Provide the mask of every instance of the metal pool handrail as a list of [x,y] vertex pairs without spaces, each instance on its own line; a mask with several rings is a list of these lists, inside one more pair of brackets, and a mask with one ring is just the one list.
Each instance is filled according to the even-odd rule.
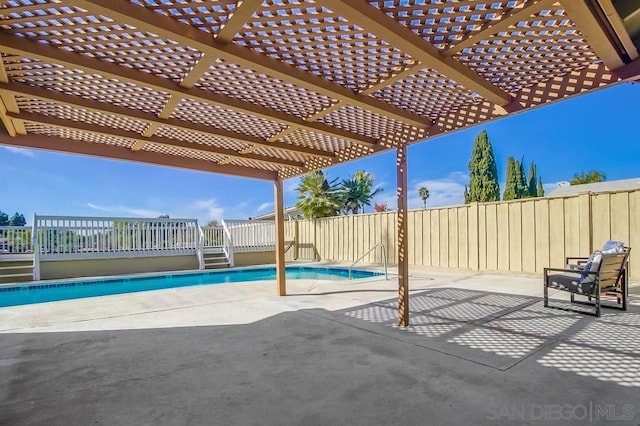
[[383,263],[385,274],[385,279],[388,279],[387,262],[387,253],[386,248],[383,243],[378,243],[373,246],[357,259],[353,262],[349,268],[349,279],[352,280],[352,270],[355,265],[372,251],[379,246],[382,250],[383,256]]

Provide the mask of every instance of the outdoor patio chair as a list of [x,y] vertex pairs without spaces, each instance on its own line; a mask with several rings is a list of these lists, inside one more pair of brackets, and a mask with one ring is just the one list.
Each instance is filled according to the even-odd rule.
[[[630,247],[623,247],[621,252],[608,252],[596,251],[591,257],[592,262],[588,262],[589,258],[583,258],[571,257],[567,258],[567,269],[553,268],[544,268],[544,306],[549,307],[565,309],[549,305],[548,290],[551,288],[569,292],[571,303],[584,304],[594,306],[596,316],[600,316],[602,307],[614,308],[627,310],[627,299],[628,283],[627,270]],[[601,303],[602,296],[616,298],[617,304],[615,305]],[[585,302],[575,300],[575,294],[585,296],[589,300]],[[577,262],[571,265],[570,261]]]
[[[630,252],[631,248],[626,246],[622,242],[614,241],[607,241],[603,247],[602,252],[605,252],[615,247],[620,247],[622,251],[626,252],[628,256],[627,259],[627,264],[625,264],[624,275],[625,285],[628,293],[628,264]],[[588,263],[591,257],[565,257],[565,264],[567,265],[567,269],[578,270],[584,270]],[[617,296],[618,304],[622,303],[622,297],[618,294]]]

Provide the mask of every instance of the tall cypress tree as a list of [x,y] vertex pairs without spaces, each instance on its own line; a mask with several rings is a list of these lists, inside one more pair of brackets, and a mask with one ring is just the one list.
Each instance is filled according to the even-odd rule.
[[492,146],[488,138],[487,132],[484,130],[476,137],[469,165],[470,178],[467,201],[464,202],[478,202],[499,201],[500,197],[500,192],[498,180],[497,168]]
[[512,200],[518,198],[518,194],[519,168],[518,162],[510,155],[507,160],[506,179],[505,185],[505,189],[503,195],[503,201]]
[[528,196],[533,197],[537,197],[538,190],[537,183],[538,185],[537,172],[537,168],[533,160],[530,165],[529,171],[528,182]]
[[517,191],[517,199],[521,199],[527,197],[529,193],[529,188],[526,173],[524,167],[524,156],[519,163],[516,159],[518,169],[517,170],[517,178],[518,176],[517,184],[518,182]]
[[541,197],[544,196],[544,191],[542,182],[541,177],[538,178],[537,191],[537,197]]

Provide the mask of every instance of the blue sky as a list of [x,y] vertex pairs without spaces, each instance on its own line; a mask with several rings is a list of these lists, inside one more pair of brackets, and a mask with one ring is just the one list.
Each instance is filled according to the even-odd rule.
[[[483,129],[487,130],[494,149],[500,180],[504,180],[507,157],[511,155],[519,159],[524,155],[527,171],[530,160],[535,162],[547,190],[562,181],[569,181],[575,172],[594,170],[604,171],[608,180],[640,177],[640,137],[638,133],[638,102],[640,98],[640,84],[623,84],[412,145],[409,149],[409,208],[420,208],[422,204],[417,195],[417,189],[424,184],[431,191],[428,206],[433,207],[463,203],[463,189],[468,180],[468,163],[476,134]],[[174,218],[197,218],[202,224],[211,219],[243,219],[273,210],[273,186],[270,182],[119,161],[0,146],[0,172],[4,179],[0,192],[0,210],[10,215],[17,211],[24,214],[30,224],[34,213],[45,215],[152,217],[167,214]],[[389,152],[327,169],[330,178],[345,178],[359,170],[370,171],[383,190],[377,200],[395,208],[395,152]],[[297,179],[285,180],[285,205],[295,205]]]

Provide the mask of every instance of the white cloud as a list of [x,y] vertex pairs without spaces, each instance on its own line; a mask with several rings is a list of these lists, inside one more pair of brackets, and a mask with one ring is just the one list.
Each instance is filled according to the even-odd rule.
[[91,203],[87,203],[87,206],[93,209],[98,211],[110,213],[132,215],[140,217],[158,217],[166,213],[156,211],[144,209],[127,207],[128,206],[102,206]]
[[[408,201],[408,209],[417,209],[423,207],[423,203],[418,194],[418,190],[421,186],[425,186],[429,191],[429,197],[427,201],[427,207],[437,207],[459,205],[464,204],[464,187],[468,182],[468,174],[457,171],[450,173],[444,178],[415,181],[409,184]],[[390,210],[397,210],[397,198],[395,185],[388,182],[384,182],[385,186],[391,189],[383,191],[381,196],[376,197],[371,207],[372,210],[374,203],[386,203]]]
[[246,219],[251,216],[255,215],[255,206],[249,201],[243,201],[233,204],[220,205],[218,199],[212,198],[210,199],[200,200],[184,203],[180,206],[180,217],[197,218],[199,222],[203,224],[213,220],[220,222],[223,219]]
[[257,212],[261,212],[266,210],[272,208],[273,204],[272,202],[263,202],[256,210]]
[[299,186],[301,177],[294,177],[296,178],[289,179],[284,182],[283,187],[283,192],[288,193],[297,193],[296,189]]
[[464,187],[468,182],[468,175],[463,172],[455,171],[443,178],[435,179],[431,179],[415,182],[410,186],[408,197],[409,208],[412,209],[423,207],[423,203],[419,196],[418,191],[420,187],[425,186],[429,191],[429,197],[427,201],[427,207],[436,207],[458,205],[464,204]]
[[4,149],[12,153],[22,155],[28,157],[34,157],[35,155],[33,151],[27,149],[16,147],[11,147],[5,146]]
[[217,201],[214,199],[210,199],[206,200],[199,200],[195,201],[189,206],[188,210],[198,212],[204,212],[206,215],[206,219],[205,223],[210,220],[216,220],[220,221],[223,217],[225,209],[217,204]]

